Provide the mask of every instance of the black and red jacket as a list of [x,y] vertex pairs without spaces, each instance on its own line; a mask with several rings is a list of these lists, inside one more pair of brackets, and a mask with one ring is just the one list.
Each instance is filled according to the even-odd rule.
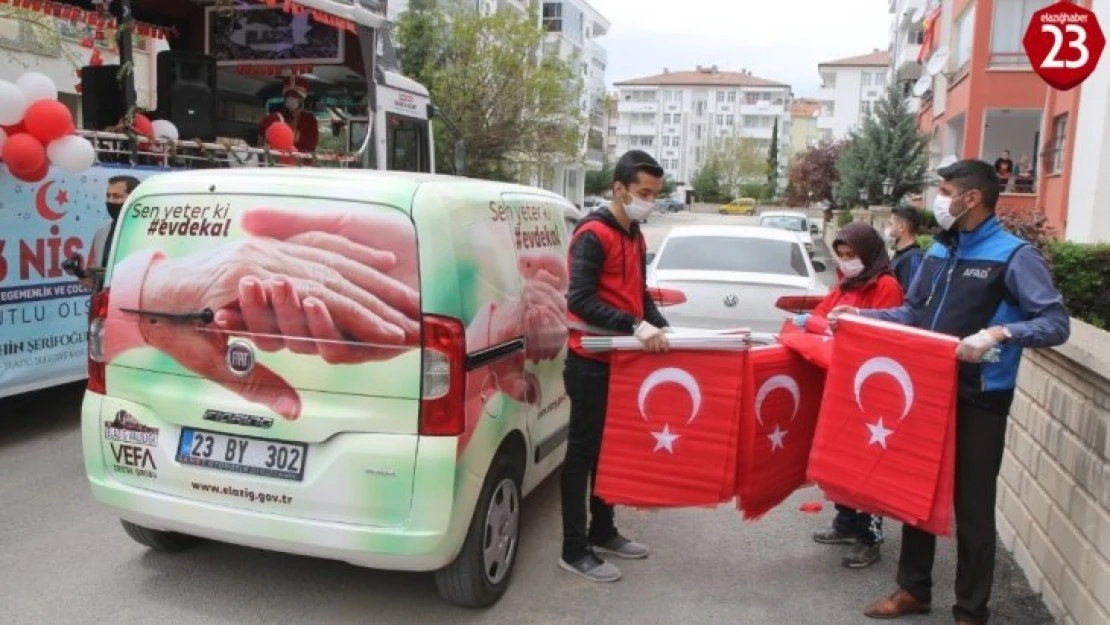
[[609,354],[587,352],[582,347],[581,340],[584,335],[631,335],[641,320],[659,328],[667,327],[667,322],[648,293],[646,283],[646,244],[638,224],[634,221],[626,231],[608,209],[600,209],[592,213],[579,223],[570,242],[568,263],[570,278],[568,294],[569,347],[576,355],[607,363]]

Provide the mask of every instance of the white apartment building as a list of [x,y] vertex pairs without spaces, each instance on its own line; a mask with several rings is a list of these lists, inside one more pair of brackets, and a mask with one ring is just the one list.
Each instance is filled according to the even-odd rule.
[[821,112],[817,122],[824,140],[837,140],[845,138],[861,125],[862,120],[873,113],[875,103],[883,98],[886,88],[890,62],[890,52],[875,50],[867,54],[818,64],[822,84],[818,96],[821,103]]
[[678,184],[691,184],[715,141],[740,138],[757,140],[762,148],[769,149],[775,122],[779,125],[780,190],[784,188],[790,156],[790,107],[792,92],[789,85],[754,76],[747,69],[738,72],[722,71],[716,66],[698,67],[693,71],[665,71],[661,74],[617,83],[618,94],[615,153],[619,155],[631,149],[641,149],[653,155]]
[[924,73],[924,68],[917,61],[921,51],[925,35],[923,19],[931,0],[888,0],[888,9],[891,16],[889,54],[890,63],[887,78],[888,83],[894,82],[900,86],[911,111],[919,111],[921,99],[913,95],[913,86]]

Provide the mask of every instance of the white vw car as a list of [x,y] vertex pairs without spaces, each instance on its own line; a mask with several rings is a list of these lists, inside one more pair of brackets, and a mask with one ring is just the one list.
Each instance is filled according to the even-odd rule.
[[743,327],[759,333],[777,332],[790,313],[812,310],[828,293],[818,274],[827,269],[822,262],[812,260],[795,233],[783,230],[753,226],[714,226],[677,226],[666,236],[657,253],[649,255],[648,283],[660,304],[666,306],[665,315],[673,327],[716,330]]

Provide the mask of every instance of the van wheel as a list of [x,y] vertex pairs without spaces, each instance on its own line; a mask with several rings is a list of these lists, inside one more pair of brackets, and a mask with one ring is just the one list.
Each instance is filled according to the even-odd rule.
[[171,553],[186,550],[200,543],[199,538],[188,535],[151,529],[134,524],[125,520],[121,520],[124,530],[134,541],[155,551]]
[[521,512],[521,490],[519,473],[506,456],[497,456],[484,485],[461,552],[454,562],[434,575],[439,594],[447,601],[460,606],[475,608],[487,607],[497,602],[505,592],[509,584],[518,549]]

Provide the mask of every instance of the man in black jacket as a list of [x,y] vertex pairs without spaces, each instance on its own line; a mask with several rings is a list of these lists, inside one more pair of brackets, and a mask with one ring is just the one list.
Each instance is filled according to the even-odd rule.
[[891,267],[904,292],[908,292],[914,278],[924,259],[924,252],[917,242],[917,238],[921,225],[921,215],[915,208],[904,206],[893,209],[891,219],[885,234],[888,241],[893,247],[895,252],[892,259]]
[[[571,407],[569,438],[562,478],[563,547],[559,567],[593,581],[612,582],[621,579],[620,569],[596,556],[595,550],[626,559],[647,558],[647,548],[620,535],[615,527],[613,507],[593,494],[593,481],[596,474],[607,407],[610,368],[608,354],[584,351],[581,338],[588,335],[635,335],[649,353],[667,350],[667,324],[646,289],[646,244],[637,222],[649,214],[662,187],[664,171],[651,156],[639,150],[626,153],[618,162],[614,172],[612,208],[596,210],[581,221],[571,240],[569,254],[568,326],[570,331],[564,380]],[[587,497],[591,519],[587,526]]]

